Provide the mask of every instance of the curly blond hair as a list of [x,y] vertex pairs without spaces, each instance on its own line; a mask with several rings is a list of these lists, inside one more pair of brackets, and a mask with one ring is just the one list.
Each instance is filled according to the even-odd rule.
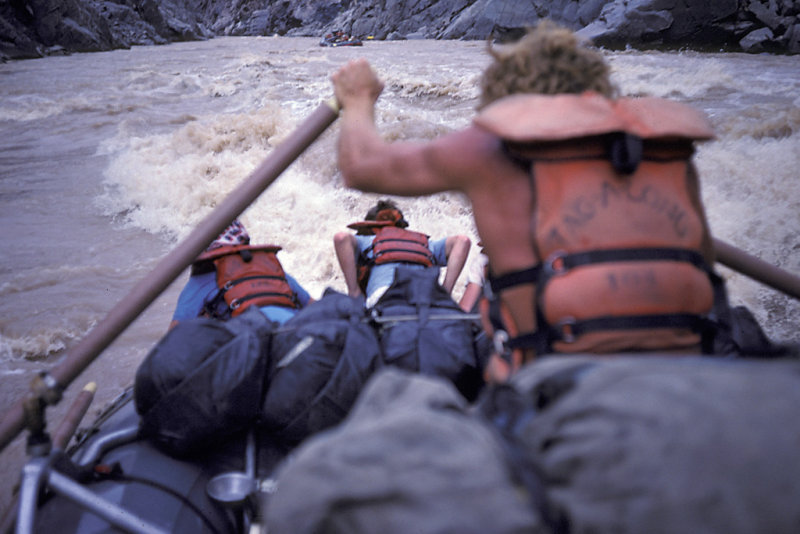
[[585,91],[595,91],[611,99],[617,92],[610,80],[610,70],[601,53],[582,44],[574,33],[549,21],[543,21],[537,27],[529,29],[524,37],[515,43],[499,49],[488,43],[487,50],[494,60],[484,71],[481,81],[481,96],[478,110],[502,97],[518,93],[550,94],[569,93],[581,93]]

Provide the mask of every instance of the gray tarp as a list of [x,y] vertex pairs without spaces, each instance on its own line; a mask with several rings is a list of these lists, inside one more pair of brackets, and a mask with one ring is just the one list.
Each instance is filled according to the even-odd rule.
[[513,379],[520,391],[534,392],[553,378],[589,362],[576,376],[576,384],[517,432],[526,451],[540,466],[549,501],[567,515],[571,532],[775,534],[800,532],[800,362],[740,360],[705,358],[644,358],[635,356],[598,363],[596,358],[552,358],[526,368]]
[[[327,532],[369,533],[552,532],[556,526],[571,533],[655,533],[786,534],[800,532],[800,422],[800,363],[794,360],[745,360],[702,358],[560,356],[530,364],[516,375],[510,387],[492,388],[482,398],[479,411],[469,409],[448,383],[389,370],[374,376],[344,424],[307,442],[279,473],[277,492],[267,506],[269,534]],[[530,493],[514,484],[511,472],[530,468],[527,480],[535,479],[544,489],[545,507],[536,507]],[[508,440],[506,447],[499,445],[500,428]]]
[[284,467],[278,478],[278,489],[268,504],[266,513],[269,534],[354,533],[413,533],[506,534],[532,532],[539,519],[528,507],[523,494],[515,490],[503,458],[502,448],[489,427],[465,412],[468,405],[451,384],[441,379],[411,374],[388,367],[372,378],[343,425],[308,440]]

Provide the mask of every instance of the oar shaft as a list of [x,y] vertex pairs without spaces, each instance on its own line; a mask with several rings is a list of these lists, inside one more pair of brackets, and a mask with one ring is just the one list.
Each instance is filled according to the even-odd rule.
[[[210,214],[176,248],[160,261],[151,274],[142,280],[109,312],[107,316],[76,345],[68,350],[63,362],[52,371],[51,375],[61,387],[65,388],[187,268],[206,247],[213,240],[261,194],[338,116],[338,107],[334,99],[320,105],[292,134],[273,150],[260,166]],[[24,424],[23,401],[19,401],[4,416],[0,426],[0,451],[22,430]]]
[[181,243],[156,266],[151,275],[144,278],[79,345],[69,352],[69,357],[51,373],[58,383],[65,386],[78,376],[89,363],[112,341],[196,259],[198,255],[276,179],[337,117],[337,110],[328,103],[323,103],[284,142],[277,146],[262,164],[251,174],[249,178],[228,195]]
[[61,423],[53,434],[52,441],[52,445],[54,449],[66,449],[67,446],[89,408],[94,397],[97,385],[93,382],[88,384],[84,388],[78,395]]
[[713,243],[718,262],[755,280],[761,282],[790,296],[800,299],[800,277],[781,269],[714,237]]

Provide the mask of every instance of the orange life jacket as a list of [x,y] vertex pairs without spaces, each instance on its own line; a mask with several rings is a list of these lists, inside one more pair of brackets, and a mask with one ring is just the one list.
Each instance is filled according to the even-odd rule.
[[502,138],[505,152],[529,172],[535,203],[532,213],[531,238],[538,263],[526,269],[491,278],[492,287],[496,294],[519,284],[535,284],[537,331],[518,334],[511,346],[534,348],[537,354],[552,352],[589,352],[606,353],[633,350],[675,350],[696,347],[702,339],[707,347],[711,312],[719,279],[712,271],[710,234],[700,200],[696,173],[692,163],[693,142],[714,137],[706,118],[686,105],[655,98],[609,100],[592,92],[581,95],[516,95],[496,101],[475,118],[475,124]]
[[214,306],[207,306],[208,314],[225,319],[229,310],[230,316],[237,316],[249,307],[255,305],[260,307],[270,305],[297,308],[299,303],[287,280],[286,275],[276,254],[282,247],[270,245],[239,245],[235,246],[224,246],[201,254],[195,265],[213,262],[216,272],[216,279],[219,290],[216,300],[223,299],[228,308],[224,313],[210,311]]
[[[357,235],[375,235],[371,246],[363,251],[358,260],[358,281],[362,291],[366,291],[366,286],[369,279],[370,270],[373,266],[391,263],[401,263],[416,264],[430,267],[434,265],[434,257],[428,247],[429,237],[425,234],[409,230],[396,226],[394,222],[382,220],[383,221],[363,221],[350,224],[348,228],[357,230]],[[373,253],[369,256],[369,252]]]

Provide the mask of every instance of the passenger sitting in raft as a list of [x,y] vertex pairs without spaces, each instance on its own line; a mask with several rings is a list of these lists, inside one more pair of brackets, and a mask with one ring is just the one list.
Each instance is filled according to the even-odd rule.
[[418,269],[434,266],[447,266],[442,286],[450,293],[464,266],[472,242],[466,235],[455,235],[432,241],[427,235],[406,229],[408,225],[397,205],[390,200],[381,200],[366,213],[365,221],[347,225],[357,233],[341,232],[334,235],[334,245],[338,261],[344,276],[348,294],[354,297],[366,295],[366,307],[372,307],[393,282],[397,268],[401,266]]
[[305,289],[290,275],[284,271],[276,254],[282,247],[271,245],[250,245],[250,237],[242,224],[236,220],[214,240],[192,265],[190,278],[180,293],[170,326],[174,327],[178,322],[200,316],[225,319],[238,315],[251,306],[257,305],[265,316],[272,321],[282,324],[295,315],[297,311],[313,301]]
[[486,376],[502,381],[522,364],[547,353],[654,351],[681,353],[713,352],[725,330],[714,321],[728,308],[721,280],[713,271],[714,255],[693,158],[694,143],[714,137],[705,115],[682,103],[659,98],[618,98],[602,54],[581,42],[571,31],[545,22],[517,42],[500,49],[488,47],[492,60],[482,75],[479,112],[470,126],[426,142],[385,142],[375,126],[374,106],[384,86],[365,59],[352,60],[332,75],[335,94],[343,109],[338,145],[338,165],[347,186],[371,193],[412,196],[459,190],[471,201],[476,227],[491,265],[490,282],[499,303],[489,309],[503,311],[485,324],[497,332],[500,350],[492,359]]

